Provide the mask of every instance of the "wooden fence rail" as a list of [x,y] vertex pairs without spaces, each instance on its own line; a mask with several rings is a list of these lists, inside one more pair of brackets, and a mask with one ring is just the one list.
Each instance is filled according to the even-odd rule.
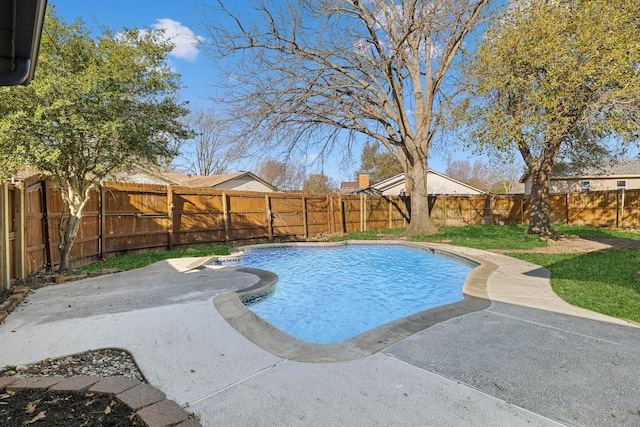
[[[73,266],[128,253],[203,245],[231,244],[250,241],[300,240],[320,235],[405,227],[408,222],[409,198],[366,195],[316,195],[296,193],[262,193],[197,189],[185,187],[118,183],[106,183],[90,197],[70,258]],[[59,261],[59,239],[58,226],[64,212],[60,191],[50,182],[31,178],[21,182],[1,182],[0,187],[0,277],[3,288],[8,288],[12,280],[46,269],[55,268]],[[552,223],[627,228],[640,228],[640,190],[571,193],[550,196]],[[468,196],[438,195],[430,197],[431,218],[436,226],[455,226],[485,224],[520,224],[528,221],[530,198],[523,195],[490,195]]]

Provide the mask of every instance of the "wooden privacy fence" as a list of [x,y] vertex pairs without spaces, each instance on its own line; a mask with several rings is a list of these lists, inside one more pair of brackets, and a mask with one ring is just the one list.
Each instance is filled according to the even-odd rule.
[[371,228],[398,228],[406,225],[406,207],[401,200],[373,198],[363,195],[314,195],[294,193],[269,193],[226,191],[173,186],[147,186],[108,183],[101,190],[101,231],[95,238],[101,241],[99,257],[107,257],[124,252],[152,249],[168,249],[207,244],[220,244],[254,240],[262,241],[290,239],[301,239],[322,234],[351,232]]
[[[232,244],[239,242],[297,240],[328,234],[406,227],[408,219],[408,198],[365,195],[315,195],[295,193],[264,193],[214,190],[174,186],[106,183],[93,193],[87,206],[70,258],[74,266],[127,253],[205,245]],[[60,191],[50,182],[31,177],[23,182],[4,182],[0,184],[0,270],[3,288],[9,287],[10,281],[55,266],[59,263],[59,237],[57,228],[64,211]],[[551,218],[554,224],[590,225],[623,228],[640,228],[640,189],[602,192],[584,192],[551,196]],[[453,226],[487,224],[519,224],[528,221],[529,197],[522,195],[495,195],[461,196],[437,195],[429,198],[431,220],[438,226]]]

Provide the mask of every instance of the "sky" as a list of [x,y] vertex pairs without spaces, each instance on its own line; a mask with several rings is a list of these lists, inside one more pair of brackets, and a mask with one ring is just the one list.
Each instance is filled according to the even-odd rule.
[[120,0],[98,1],[76,0],[49,0],[49,4],[54,4],[58,15],[69,23],[81,18],[86,28],[93,30],[95,35],[100,35],[104,26],[116,32],[124,28],[164,28],[165,32],[176,46],[170,56],[170,66],[182,75],[182,82],[187,87],[181,90],[181,97],[193,104],[206,106],[209,82],[215,77],[208,60],[198,46],[198,41],[205,41],[200,29],[202,25],[195,1],[187,0],[176,1],[160,0]]
[[[57,14],[69,23],[81,18],[86,28],[94,31],[95,35],[99,35],[104,27],[116,32],[124,28],[164,28],[165,32],[176,46],[170,56],[170,66],[181,75],[184,88],[180,91],[181,98],[189,102],[191,106],[206,108],[211,107],[211,103],[208,99],[214,89],[210,86],[218,77],[211,61],[203,52],[197,42],[206,42],[203,29],[202,14],[196,0],[117,0],[101,1],[79,0],[49,0],[49,4],[55,4]],[[337,153],[322,165],[322,170],[316,170],[319,166],[317,162],[309,166],[309,173],[323,172],[337,182],[354,180],[359,164],[359,158],[354,159],[352,163],[345,166]],[[432,149],[428,167],[439,172],[445,172],[448,160],[436,150]],[[453,160],[473,160],[472,153],[459,149],[453,155]],[[250,171],[255,171],[255,164],[249,163],[237,167]],[[317,158],[317,153],[307,153],[309,159]]]

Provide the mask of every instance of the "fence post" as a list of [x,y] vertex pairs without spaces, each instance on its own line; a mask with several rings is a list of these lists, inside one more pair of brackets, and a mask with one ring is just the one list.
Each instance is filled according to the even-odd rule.
[[304,237],[308,239],[308,228],[307,213],[306,198],[304,195],[302,198],[302,207],[303,223]]
[[[619,222],[618,220],[617,228],[623,228],[624,226],[624,221],[625,201],[625,189],[623,188],[620,190],[621,194],[620,209],[620,213]],[[615,210],[618,211],[618,209]]]
[[346,233],[346,224],[344,208],[344,201],[343,201],[341,196],[339,196],[338,202],[339,200],[340,218],[340,227],[341,233]]
[[360,231],[362,232],[366,231],[366,194],[361,192],[360,197]]
[[360,230],[361,232],[364,231],[363,220],[363,195],[364,197],[363,193],[360,193],[360,199],[359,214]]
[[[448,201],[446,196],[445,194],[442,198],[443,207],[442,212],[443,210],[443,226],[447,226],[447,215]],[[435,207],[435,202],[434,205]]]
[[335,221],[333,208],[334,206],[334,201],[333,196],[334,195],[331,194],[327,195],[327,211],[328,215],[327,220],[328,220],[327,229],[327,233],[331,234],[332,233],[334,232],[334,227]]
[[106,192],[104,186],[101,182],[100,186],[99,199],[99,253],[100,259],[105,259],[105,239],[106,217],[105,196]]
[[267,217],[268,237],[270,241],[272,241],[274,237],[273,223],[273,219],[271,207],[271,200],[268,193],[265,196],[266,211]]
[[42,180],[44,181],[40,181],[41,185],[41,199],[42,211],[43,223],[42,222],[43,229],[43,233],[45,252],[45,261],[46,269],[49,271],[53,269],[53,265],[51,251],[51,244],[49,232],[49,223],[48,218],[49,214],[48,207],[48,189],[47,180]]
[[2,289],[6,290],[10,289],[11,282],[9,240],[9,219],[8,184],[4,179],[0,188],[0,217],[1,221],[0,228],[0,270],[2,286]]
[[172,186],[168,184],[167,189],[167,197],[168,219],[169,222],[168,227],[168,249],[172,250],[174,246],[174,216],[173,218],[174,210],[174,190]]
[[14,219],[15,223],[14,232],[15,237],[14,242],[15,275],[17,279],[22,279],[26,277],[26,256],[25,223],[25,190],[24,183],[20,182],[15,185],[14,190]]
[[[405,195],[402,199],[404,208],[402,213],[403,223],[403,228],[405,228],[408,226],[409,208],[408,209],[406,202],[407,202],[407,198]],[[409,198],[409,202],[410,204],[410,200]]]
[[489,205],[491,222],[490,225],[494,225],[495,223],[495,218],[494,209],[495,203],[494,196],[491,194],[487,194],[487,197],[489,197]]
[[227,193],[222,193],[223,215],[224,226],[225,232],[225,242],[228,244],[230,240],[230,225],[229,206],[229,202]]

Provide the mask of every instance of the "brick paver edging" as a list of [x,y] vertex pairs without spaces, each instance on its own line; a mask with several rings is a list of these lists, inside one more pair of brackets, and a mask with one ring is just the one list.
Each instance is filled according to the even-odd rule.
[[2,323],[11,312],[20,305],[27,295],[31,290],[28,286],[19,286],[12,288],[12,294],[4,302],[0,303],[0,323]]
[[42,376],[38,377],[19,378],[11,377],[0,377],[0,392],[7,391],[17,391],[29,389],[37,389],[61,392],[86,392],[113,395],[117,400],[131,408],[136,414],[139,420],[149,427],[203,427],[200,423],[190,418],[188,413],[174,401],[167,399],[164,393],[151,386],[136,379],[116,376],[110,377],[79,376],[66,378]]

